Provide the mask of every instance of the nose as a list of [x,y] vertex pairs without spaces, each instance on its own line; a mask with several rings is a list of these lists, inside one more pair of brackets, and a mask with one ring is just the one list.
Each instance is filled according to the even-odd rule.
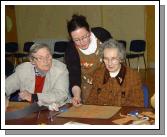
[[108,65],[111,66],[112,64],[112,60],[108,60]]
[[87,44],[86,43],[84,40],[80,40],[80,44],[83,45]]
[[44,58],[43,61],[44,64],[47,64],[51,61],[47,58]]

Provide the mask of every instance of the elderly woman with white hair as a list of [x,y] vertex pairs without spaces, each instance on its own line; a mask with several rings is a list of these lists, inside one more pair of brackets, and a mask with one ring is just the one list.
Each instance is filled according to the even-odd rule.
[[101,57],[104,63],[101,65],[100,69],[97,70],[93,78],[93,86],[90,92],[89,96],[86,101],[86,104],[105,105],[126,106],[144,107],[144,96],[142,90],[142,85],[139,73],[135,70],[131,69],[124,65],[125,55],[125,50],[123,46],[119,44],[116,40],[112,39],[109,39],[109,40],[103,43],[100,50]]
[[11,94],[18,90],[20,90],[19,97],[22,101],[23,100],[30,102],[36,102],[41,106],[47,106],[49,109],[54,110],[58,110],[58,106],[59,107],[65,104],[68,100],[68,96],[69,80],[69,76],[68,71],[65,64],[64,64],[57,60],[53,59],[52,60],[52,56],[50,48],[45,44],[39,43],[35,43],[30,49],[29,57],[30,61],[31,62],[26,62],[21,64],[17,66],[15,71],[13,74],[6,78],[5,83],[5,91],[6,97],[8,97],[9,98]]

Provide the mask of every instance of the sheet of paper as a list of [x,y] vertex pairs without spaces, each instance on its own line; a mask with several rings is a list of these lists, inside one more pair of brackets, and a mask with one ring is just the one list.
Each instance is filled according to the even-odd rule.
[[56,116],[61,117],[69,117],[84,118],[89,118],[104,119],[108,119],[110,118],[118,112],[121,108],[122,107],[112,106],[105,106],[89,105],[82,105],[78,107],[74,107],[74,106],[68,109],[69,110],[65,112],[58,115]]
[[64,124],[65,125],[90,125],[88,124],[82,123],[71,121]]

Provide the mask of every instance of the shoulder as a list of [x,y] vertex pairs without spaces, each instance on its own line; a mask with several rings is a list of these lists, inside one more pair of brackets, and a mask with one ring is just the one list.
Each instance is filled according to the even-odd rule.
[[28,77],[32,75],[33,75],[34,71],[34,66],[30,63],[32,62],[26,62],[24,63],[23,63],[17,66],[15,70],[15,73],[19,76],[23,78],[24,77]]
[[16,67],[16,71],[24,70],[25,69],[32,68],[34,66],[30,63],[32,62],[25,62],[21,64],[20,64]]
[[95,28],[91,28],[91,30],[98,39],[102,42],[103,42],[111,38],[112,38],[112,36],[109,31],[104,28],[100,27],[93,27]]
[[52,61],[52,68],[55,70],[63,71],[67,69],[65,64],[62,62],[58,60],[54,59]]
[[66,48],[66,51],[70,50],[74,50],[75,48],[75,46],[73,42],[71,41],[69,41]]
[[133,78],[140,77],[140,73],[136,70],[132,68],[126,67],[127,76],[129,76]]

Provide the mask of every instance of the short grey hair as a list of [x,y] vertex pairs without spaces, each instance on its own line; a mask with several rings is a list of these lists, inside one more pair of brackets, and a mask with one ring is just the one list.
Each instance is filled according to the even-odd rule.
[[31,47],[29,53],[29,58],[32,59],[33,59],[33,54],[37,52],[39,52],[37,51],[43,48],[45,48],[50,52],[51,56],[52,54],[51,50],[48,45],[44,43],[34,43]]
[[126,56],[126,51],[124,46],[122,45],[124,44],[122,44],[117,41],[113,39],[110,39],[108,40],[103,43],[102,44],[99,49],[99,54],[102,59],[104,55],[104,50],[107,48],[114,48],[118,49],[118,53],[119,51],[118,55],[121,60],[124,61]]

